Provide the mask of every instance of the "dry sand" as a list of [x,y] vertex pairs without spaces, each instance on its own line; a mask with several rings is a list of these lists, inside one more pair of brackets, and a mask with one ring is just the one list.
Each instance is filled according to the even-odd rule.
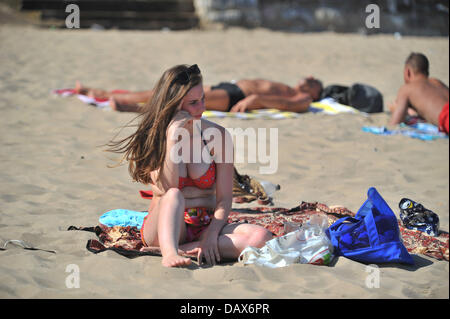
[[[5,298],[449,298],[449,263],[415,255],[416,267],[395,265],[380,266],[380,287],[370,289],[365,284],[368,274],[364,265],[341,257],[333,267],[298,265],[274,270],[234,263],[207,268],[165,269],[159,257],[141,257],[130,260],[111,251],[95,255],[85,249],[86,241],[94,236],[90,233],[65,231],[69,225],[94,226],[103,212],[118,208],[145,210],[149,203],[137,194],[143,186],[132,182],[125,166],[113,169],[107,167],[112,158],[99,147],[113,137],[119,127],[133,118],[135,114],[108,112],[85,105],[77,99],[54,97],[49,93],[53,89],[73,86],[77,79],[96,87],[141,90],[151,88],[165,69],[177,63],[198,63],[203,71],[205,82],[211,84],[225,80],[262,77],[294,85],[300,77],[311,74],[323,79],[325,85],[363,82],[379,88],[387,101],[392,100],[402,82],[402,62],[411,51],[423,52],[430,58],[432,75],[449,84],[449,38],[404,37],[400,41],[389,35],[366,36],[334,33],[300,34],[252,30],[162,32],[67,30],[44,30],[22,25],[0,25],[0,135],[2,168],[0,172],[0,242],[10,239],[22,239],[39,248],[55,250],[56,254],[10,246],[0,253],[0,297]],[[243,121],[224,119],[215,121],[226,127],[277,127],[279,135],[279,171],[273,175],[260,175],[256,164],[238,164],[240,172],[278,183],[283,187],[274,198],[275,206],[291,208],[304,201],[346,206],[355,212],[364,202],[368,188],[374,185],[394,210],[402,196],[414,199],[440,215],[442,230],[449,230],[449,139],[426,142],[402,136],[383,137],[361,132],[362,125],[385,125],[388,120],[388,113],[370,116],[305,114],[300,119]],[[66,266],[76,264],[80,270],[80,288],[66,288]]]

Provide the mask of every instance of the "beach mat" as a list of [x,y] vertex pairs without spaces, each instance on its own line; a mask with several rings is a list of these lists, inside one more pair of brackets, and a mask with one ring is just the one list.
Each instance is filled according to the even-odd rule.
[[378,135],[390,136],[395,135],[402,135],[426,141],[437,140],[435,139],[449,138],[445,133],[439,131],[438,127],[430,123],[419,123],[409,124],[401,123],[397,129],[390,130],[384,126],[379,127],[373,126],[366,126],[362,127],[362,131],[367,132]]
[[[208,118],[232,118],[248,120],[249,119],[289,119],[301,117],[303,113],[281,111],[277,109],[260,109],[247,112],[226,112],[206,110],[201,117]],[[365,114],[350,106],[344,105],[337,102],[331,98],[326,98],[316,102],[312,102],[308,111],[312,113],[321,113],[333,115],[344,113]]]
[[[206,110],[201,117],[205,118],[225,118],[248,119],[286,119],[297,118],[301,116],[301,113],[291,112],[285,112],[274,108],[275,109],[267,109],[253,110],[249,112],[227,112]],[[316,102],[312,102],[309,108],[309,112],[316,113],[334,114],[347,113],[363,113],[354,108],[337,102],[331,98],[325,98]],[[95,98],[80,94],[77,94],[74,89],[58,89],[52,91],[52,94],[63,97],[74,96],[78,97],[84,103],[106,110],[111,110],[108,99]],[[111,93],[126,93],[129,91],[123,90],[115,90]]]
[[[261,207],[243,208],[233,208],[228,218],[228,223],[247,223],[259,225],[264,227],[277,237],[292,231],[292,227],[299,226],[308,221],[313,215],[320,214],[325,214],[328,219],[328,225],[330,226],[337,220],[346,216],[356,216],[353,212],[344,207],[328,207],[326,204],[302,202],[300,205],[290,209],[282,208]],[[67,230],[75,230],[92,232],[96,234],[97,239],[89,239],[86,245],[87,250],[95,254],[108,250],[112,250],[128,258],[133,258],[146,255],[161,256],[161,252],[159,247],[144,247],[140,236],[140,232],[137,226],[114,226],[110,227],[102,224],[92,227],[82,227],[70,226]],[[449,233],[441,231],[438,237],[434,237],[430,236],[423,232],[407,229],[402,225],[400,220],[398,220],[399,227],[402,239],[405,246],[409,253],[414,254],[421,254],[439,260],[449,261]],[[187,255],[185,256],[193,258],[192,256]]]

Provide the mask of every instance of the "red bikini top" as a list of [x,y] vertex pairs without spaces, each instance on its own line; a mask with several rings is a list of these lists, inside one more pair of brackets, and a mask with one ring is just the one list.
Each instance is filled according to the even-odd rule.
[[[179,177],[179,184],[178,188],[181,189],[187,186],[193,186],[197,187],[201,189],[205,189],[210,188],[214,185],[215,181],[216,169],[216,165],[214,161],[212,161],[207,171],[200,177],[196,179],[192,179],[189,177]],[[202,136],[202,140],[205,145],[206,148],[207,146],[206,142],[203,138],[203,134]]]
[[215,162],[213,160],[207,171],[200,177],[196,179],[192,179],[189,177],[179,177],[179,184],[178,188],[181,189],[187,186],[194,186],[203,189],[211,188],[215,182],[216,168]]
[[[188,186],[194,186],[203,189],[211,188],[214,185],[216,176],[216,165],[214,161],[212,161],[207,171],[200,177],[196,179],[192,179],[189,177],[179,177],[179,183],[178,188],[181,189]],[[147,191],[141,190],[140,193],[143,199],[150,199],[154,196],[152,191]],[[206,146],[206,143],[203,139],[203,141]]]

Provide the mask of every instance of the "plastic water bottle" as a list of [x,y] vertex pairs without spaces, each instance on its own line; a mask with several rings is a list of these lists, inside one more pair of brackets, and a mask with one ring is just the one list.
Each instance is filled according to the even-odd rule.
[[275,192],[276,191],[280,189],[280,185],[276,185],[268,181],[260,181],[261,186],[263,187],[267,195],[267,196],[272,197],[272,196]]

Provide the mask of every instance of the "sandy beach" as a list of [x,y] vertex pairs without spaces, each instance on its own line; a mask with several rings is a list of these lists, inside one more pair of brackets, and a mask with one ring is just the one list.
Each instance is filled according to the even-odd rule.
[[[449,263],[415,254],[416,266],[380,265],[380,288],[367,288],[366,265],[341,257],[332,267],[296,264],[285,268],[271,269],[237,263],[230,263],[209,267],[193,266],[187,269],[168,269],[161,266],[161,257],[147,256],[129,259],[110,251],[95,255],[85,249],[87,240],[95,237],[92,233],[67,231],[68,226],[96,226],[101,213],[114,209],[146,210],[149,202],[139,197],[138,191],[146,187],[132,182],[126,166],[108,168],[115,156],[105,152],[103,147],[123,125],[134,118],[135,114],[106,111],[84,104],[75,97],[64,98],[51,95],[53,89],[74,87],[76,79],[95,87],[114,89],[145,90],[152,87],[165,69],[180,63],[200,65],[206,85],[241,78],[265,78],[293,85],[303,76],[314,75],[327,84],[349,85],[360,82],[372,85],[383,93],[385,104],[394,98],[403,81],[402,73],[404,60],[411,51],[422,52],[430,59],[430,74],[449,84],[449,38],[404,37],[397,39],[391,35],[366,36],[354,34],[317,33],[296,34],[264,30],[184,31],[180,32],[68,30],[39,29],[31,26],[2,24],[0,28],[0,136],[2,168],[0,172],[0,244],[10,239],[24,240],[36,247],[57,252],[32,251],[11,245],[0,253],[0,298],[268,298],[287,299],[310,298],[449,298]],[[278,128],[278,171],[271,175],[260,175],[257,164],[237,164],[241,173],[280,184],[282,189],[274,196],[274,206],[292,208],[303,201],[345,206],[355,213],[365,200],[368,187],[375,187],[397,215],[399,200],[404,197],[413,199],[439,215],[441,230],[449,231],[449,140],[443,139],[427,142],[403,136],[377,136],[360,130],[365,125],[387,125],[388,113],[365,116],[358,114],[327,115],[307,113],[297,119],[273,120],[251,120],[219,119],[213,121],[227,128]],[[68,265],[77,265],[80,272],[80,288],[67,288]],[[233,204],[239,208],[257,204]]]

